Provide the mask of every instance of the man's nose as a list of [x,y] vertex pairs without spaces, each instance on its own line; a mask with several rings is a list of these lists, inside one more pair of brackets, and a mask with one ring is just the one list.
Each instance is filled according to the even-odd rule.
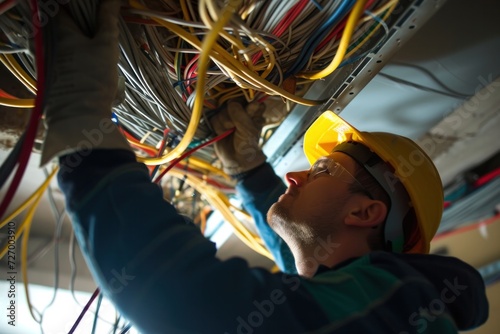
[[300,187],[301,186],[307,182],[308,170],[303,170],[305,171],[289,172],[287,173],[285,177],[290,186],[291,185],[292,185]]

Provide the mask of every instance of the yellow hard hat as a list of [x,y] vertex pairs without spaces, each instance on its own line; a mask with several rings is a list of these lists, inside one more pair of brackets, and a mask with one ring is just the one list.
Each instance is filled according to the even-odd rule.
[[[391,199],[391,205],[386,222],[385,233],[386,238],[396,243],[399,237],[401,245],[392,250],[399,252],[403,251],[403,243],[413,240],[410,248],[406,247],[404,253],[428,253],[431,240],[434,236],[440,223],[443,210],[443,189],[441,179],[432,161],[422,149],[414,142],[408,138],[393,134],[380,132],[360,132],[340,117],[331,111],[325,111],[306,131],[304,139],[304,152],[311,165],[320,157],[329,155],[340,147],[352,145],[353,149],[347,147],[346,151],[355,150],[353,157],[360,162],[355,156],[364,155],[357,152],[356,143],[363,144],[358,146],[375,155],[386,163],[385,164],[361,163],[386,191]],[[409,211],[404,207],[413,208],[418,228],[413,233],[410,237],[403,238],[403,220],[402,211]],[[394,219],[390,220],[391,210],[401,211],[392,213]],[[408,200],[412,203],[403,203]]]

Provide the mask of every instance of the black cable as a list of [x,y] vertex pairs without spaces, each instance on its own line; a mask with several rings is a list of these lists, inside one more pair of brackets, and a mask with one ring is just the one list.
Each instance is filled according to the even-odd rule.
[[118,328],[119,323],[121,319],[121,315],[118,315],[116,318],[116,320],[113,326],[113,330],[112,334],[116,334],[116,332]]
[[129,333],[127,332],[131,329],[132,325],[130,323],[128,324],[124,327],[120,333],[120,334],[124,334]]
[[459,99],[465,99],[471,97],[467,95],[459,95],[452,93],[442,91],[428,87],[415,83],[399,78],[380,72],[377,74],[388,79],[394,82],[412,87],[416,88],[423,91],[431,92],[451,97]]
[[431,71],[424,67],[419,65],[401,62],[393,62],[388,65],[395,65],[407,67],[414,68],[426,74],[427,75],[436,82],[439,86],[452,94],[456,94],[458,96],[469,97],[475,94],[465,94],[457,91],[453,89],[448,86],[443,82],[433,73]]

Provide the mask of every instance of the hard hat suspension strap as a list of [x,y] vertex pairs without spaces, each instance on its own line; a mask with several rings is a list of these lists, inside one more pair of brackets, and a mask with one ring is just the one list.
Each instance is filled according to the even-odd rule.
[[369,174],[373,176],[389,196],[391,203],[385,224],[384,231],[385,242],[388,250],[399,253],[403,252],[404,244],[404,236],[403,223],[404,219],[411,207],[411,202],[408,194],[398,177],[395,176],[393,169],[377,155],[364,145],[358,142],[348,141],[340,144],[335,147],[333,151],[345,153],[351,157],[363,167]]

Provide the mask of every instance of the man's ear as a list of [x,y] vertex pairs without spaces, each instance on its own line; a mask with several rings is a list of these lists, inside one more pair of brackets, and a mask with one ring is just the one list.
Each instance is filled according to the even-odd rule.
[[353,205],[344,219],[344,223],[349,226],[368,227],[376,227],[384,222],[387,214],[387,207],[382,201],[370,199],[365,197],[357,201],[355,205]]

